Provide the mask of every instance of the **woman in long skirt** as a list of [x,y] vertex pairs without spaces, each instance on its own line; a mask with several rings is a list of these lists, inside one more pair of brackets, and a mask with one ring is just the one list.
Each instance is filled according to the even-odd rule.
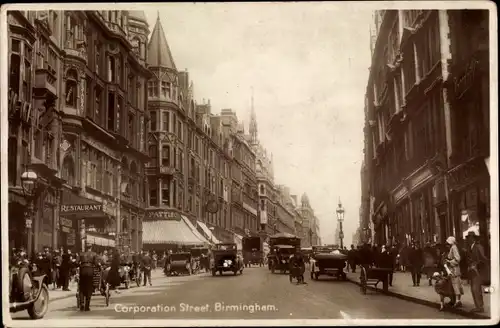
[[450,271],[449,275],[450,275],[453,288],[456,298],[455,307],[459,307],[462,305],[461,301],[461,297],[464,293],[462,285],[460,267],[460,262],[461,260],[460,253],[457,246],[455,237],[451,236],[445,241],[450,246],[447,258],[445,263]]

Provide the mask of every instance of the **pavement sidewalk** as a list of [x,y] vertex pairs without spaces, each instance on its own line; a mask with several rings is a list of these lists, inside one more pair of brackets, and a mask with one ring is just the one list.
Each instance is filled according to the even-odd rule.
[[[409,301],[433,307],[439,309],[439,296],[435,291],[433,286],[428,286],[428,281],[423,275],[420,286],[414,288],[410,273],[396,272],[394,274],[392,287],[389,287],[388,295]],[[448,310],[467,317],[478,319],[491,319],[491,311],[490,304],[491,298],[490,294],[484,293],[483,296],[485,313],[471,313],[470,310],[474,309],[474,304],[471,292],[470,291],[470,285],[464,283],[464,295],[462,295],[462,302],[463,306],[460,308],[452,308]],[[359,285],[360,284],[359,275],[359,268],[355,273],[348,272],[347,275],[348,280]],[[378,291],[382,292],[382,283],[378,283]],[[368,286],[368,289],[374,291],[373,287]]]
[[[69,291],[64,291],[61,289],[52,290],[52,285],[48,286],[49,290],[49,297],[50,301],[54,301],[58,300],[63,299],[74,297],[76,298],[77,285],[74,280],[72,280],[69,285]],[[151,273],[153,282],[157,279],[164,277],[165,277],[161,269],[157,268],[156,270]],[[119,292],[123,292],[125,289],[121,290]]]

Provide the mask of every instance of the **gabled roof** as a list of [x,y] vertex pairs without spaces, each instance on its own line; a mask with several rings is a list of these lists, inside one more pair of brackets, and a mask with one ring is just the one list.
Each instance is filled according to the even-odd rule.
[[158,15],[148,46],[147,62],[150,67],[163,67],[172,69],[177,71],[174,60],[163,29],[159,16]]

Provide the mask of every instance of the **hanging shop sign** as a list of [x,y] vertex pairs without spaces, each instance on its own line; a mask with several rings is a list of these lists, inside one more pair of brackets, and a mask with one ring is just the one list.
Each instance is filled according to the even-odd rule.
[[102,204],[87,204],[83,205],[79,204],[80,205],[61,205],[61,213],[64,214],[80,214],[85,213],[92,214],[102,212],[103,208]]
[[70,220],[63,217],[60,217],[59,220],[60,225],[66,227],[71,227],[69,228],[73,227],[73,221]]

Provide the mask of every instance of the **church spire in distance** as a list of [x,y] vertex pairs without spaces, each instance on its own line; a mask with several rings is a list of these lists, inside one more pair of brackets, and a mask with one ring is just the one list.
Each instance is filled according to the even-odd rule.
[[254,90],[252,86],[251,91],[251,113],[250,118],[249,131],[251,139],[251,143],[253,144],[257,144],[258,142],[258,135],[257,122],[255,110],[254,105]]

